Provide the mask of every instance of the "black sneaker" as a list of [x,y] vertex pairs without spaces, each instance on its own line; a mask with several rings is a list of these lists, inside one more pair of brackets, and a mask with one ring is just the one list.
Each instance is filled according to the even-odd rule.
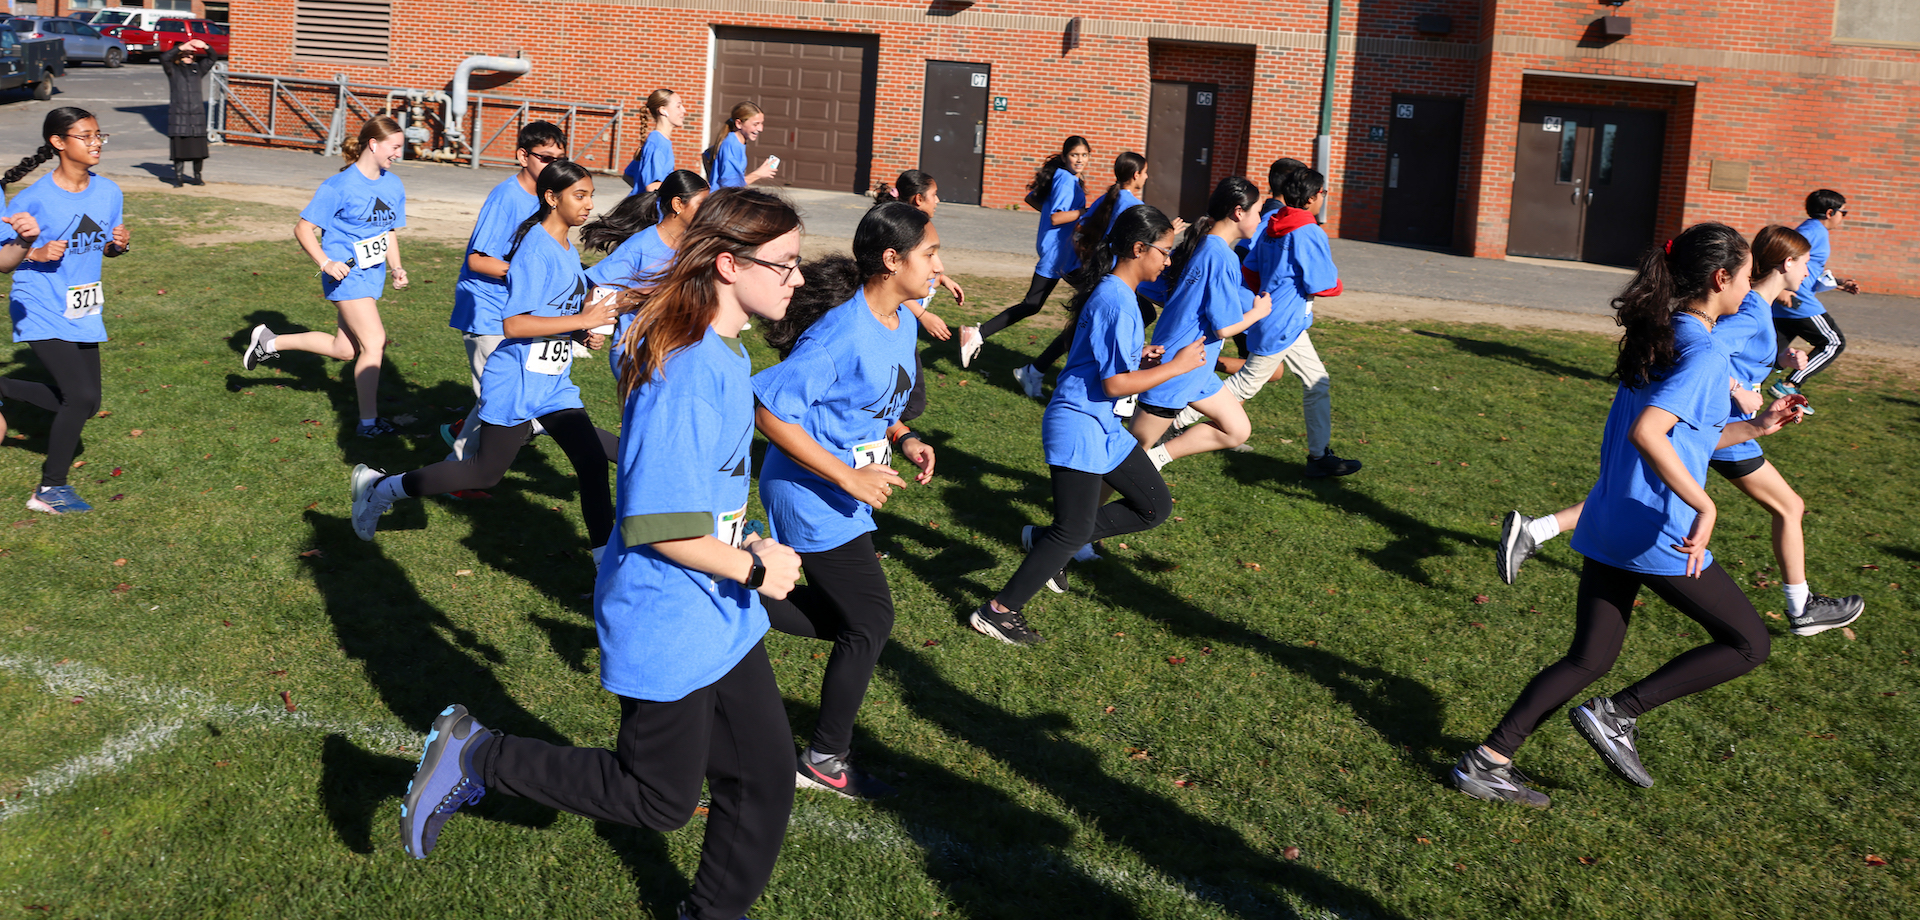
[[1329,451],[1319,457],[1309,458],[1306,463],[1305,475],[1310,478],[1320,478],[1345,476],[1359,471],[1362,467],[1362,462],[1355,460],[1341,458]]
[[1537,553],[1538,546],[1527,527],[1534,520],[1516,510],[1509,512],[1503,521],[1499,543],[1496,549],[1496,563],[1499,575],[1505,584],[1511,585],[1515,582],[1520,565]]
[[797,758],[796,788],[817,788],[851,799],[872,799],[892,794],[895,790],[891,786],[856,768],[852,767],[846,754],[836,755],[821,763],[811,763],[810,749],[803,749]]
[[[1046,581],[1046,587],[1055,593],[1066,593],[1069,586],[1069,578],[1064,568]],[[1022,527],[1021,538],[1023,550],[1031,554],[1033,547],[1033,539],[1037,528],[1033,525],[1026,525]]]
[[1864,611],[1864,599],[1859,595],[1837,598],[1813,593],[1809,598],[1802,615],[1788,617],[1792,634],[1799,636],[1811,636],[1827,630],[1848,625],[1860,617]]
[[1641,787],[1651,787],[1655,782],[1642,764],[1635,743],[1637,732],[1637,719],[1618,715],[1609,697],[1595,697],[1570,712],[1570,717],[1575,727],[1596,751],[1607,765],[1623,778]]
[[399,429],[392,421],[385,417],[377,417],[370,423],[360,423],[357,429],[358,436],[364,438],[376,438],[398,433]]
[[969,623],[971,627],[982,634],[1009,644],[1022,645],[1038,645],[1046,640],[1029,627],[1019,611],[1009,611],[1004,613],[994,610],[990,602],[982,605],[972,613]]
[[1539,808],[1547,808],[1550,803],[1549,796],[1524,787],[1532,781],[1511,764],[1497,764],[1475,747],[1462,755],[1453,770],[1452,776],[1455,786],[1464,793],[1479,799],[1490,801],[1506,801]]

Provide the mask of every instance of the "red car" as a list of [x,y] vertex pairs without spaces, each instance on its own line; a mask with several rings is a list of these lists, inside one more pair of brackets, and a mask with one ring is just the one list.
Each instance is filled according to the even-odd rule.
[[125,43],[130,56],[154,56],[193,39],[198,39],[206,43],[213,52],[224,57],[229,53],[229,30],[227,25],[206,19],[184,18],[160,18],[156,19],[135,19],[122,25],[111,27],[107,31]]

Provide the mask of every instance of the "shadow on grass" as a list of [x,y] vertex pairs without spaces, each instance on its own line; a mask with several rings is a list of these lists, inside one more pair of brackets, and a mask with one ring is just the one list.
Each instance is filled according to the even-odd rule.
[[1447,341],[1463,352],[1484,358],[1496,359],[1546,374],[1584,380],[1603,381],[1606,375],[1589,368],[1566,364],[1538,351],[1509,343],[1488,341],[1426,330],[1415,330],[1415,334]]

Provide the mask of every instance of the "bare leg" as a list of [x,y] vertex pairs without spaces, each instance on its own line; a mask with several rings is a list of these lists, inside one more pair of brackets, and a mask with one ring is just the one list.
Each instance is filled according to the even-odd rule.
[[1762,467],[1747,475],[1730,481],[1769,511],[1772,517],[1772,542],[1784,583],[1790,585],[1806,584],[1805,551],[1802,521],[1805,509],[1804,501],[1770,462],[1763,462]]
[[1240,400],[1224,387],[1213,395],[1192,404],[1206,416],[1206,421],[1192,426],[1165,445],[1169,455],[1174,459],[1200,453],[1229,449],[1245,442],[1250,434],[1250,424]]

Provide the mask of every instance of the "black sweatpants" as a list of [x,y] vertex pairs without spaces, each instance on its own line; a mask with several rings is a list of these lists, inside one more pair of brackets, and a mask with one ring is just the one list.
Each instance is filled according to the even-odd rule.
[[102,371],[99,343],[79,343],[50,339],[29,342],[36,357],[48,370],[54,381],[52,386],[0,376],[0,400],[18,400],[55,413],[49,436],[49,446],[42,470],[41,487],[66,486],[73,459],[78,451],[83,425],[99,411],[102,397]]
[[1810,345],[1807,367],[1788,374],[1785,383],[1797,388],[1812,376],[1824,370],[1836,360],[1846,347],[1845,337],[1829,312],[1802,318],[1774,318],[1777,341],[1782,346],[1789,344],[1796,335]]
[[979,333],[983,339],[990,337],[1010,325],[1030,317],[1038,313],[1059,282],[1058,278],[1048,278],[1035,274],[1031,279],[1029,290],[1021,302],[1008,308],[979,326]]
[[806,585],[796,587],[785,601],[768,600],[764,603],[773,629],[790,635],[831,641],[833,646],[822,680],[820,714],[810,747],[822,754],[845,754],[850,748],[854,722],[868,687],[879,655],[889,638],[895,617],[890,590],[874,549],[870,532],[828,551],[800,554]]
[[1702,627],[1712,641],[1680,654],[1640,681],[1611,695],[1620,716],[1637,717],[1673,699],[1702,691],[1742,675],[1763,663],[1770,653],[1770,636],[1747,596],[1716,561],[1697,577],[1643,575],[1589,559],[1585,562],[1577,595],[1575,632],[1570,652],[1535,676],[1485,742],[1490,749],[1511,758],[1529,735],[1549,716],[1611,669],[1623,644],[1637,594],[1643,585]]
[[[612,460],[607,456],[597,431],[584,409],[570,408],[540,416],[539,422],[566,454],[579,479],[583,517],[589,533],[590,546],[605,546],[612,530],[613,512],[607,466]],[[478,446],[465,460],[447,460],[404,474],[400,486],[410,498],[472,489],[484,489],[498,484],[530,436],[531,422],[505,427],[482,422],[476,435]]]
[[507,735],[483,743],[473,761],[485,788],[597,820],[666,831],[682,828],[696,812],[704,779],[711,797],[701,856],[688,905],[694,920],[738,920],[763,892],[777,859],[792,807],[795,771],[789,722],[763,643],[758,643],[724,677],[673,702],[656,702],[620,697],[621,719],[615,750],[565,746]]
[[[1171,513],[1172,500],[1164,481],[1143,450],[1136,446],[1114,470],[1102,475],[1056,466],[1049,466],[1055,507],[1054,524],[1036,531],[1032,550],[996,599],[1009,610],[1021,610],[1050,577],[1060,572],[1082,546],[1093,540],[1148,530],[1163,522]],[[1103,506],[1099,504],[1102,482],[1113,487],[1119,498]]]
[[[1073,338],[1076,322],[1069,322],[1042,351],[1033,362],[1033,366],[1042,370],[1049,368],[1057,360],[1064,356],[1070,347]],[[1158,307],[1146,297],[1136,294],[1137,305],[1141,316],[1143,328],[1152,326],[1158,315]]]

